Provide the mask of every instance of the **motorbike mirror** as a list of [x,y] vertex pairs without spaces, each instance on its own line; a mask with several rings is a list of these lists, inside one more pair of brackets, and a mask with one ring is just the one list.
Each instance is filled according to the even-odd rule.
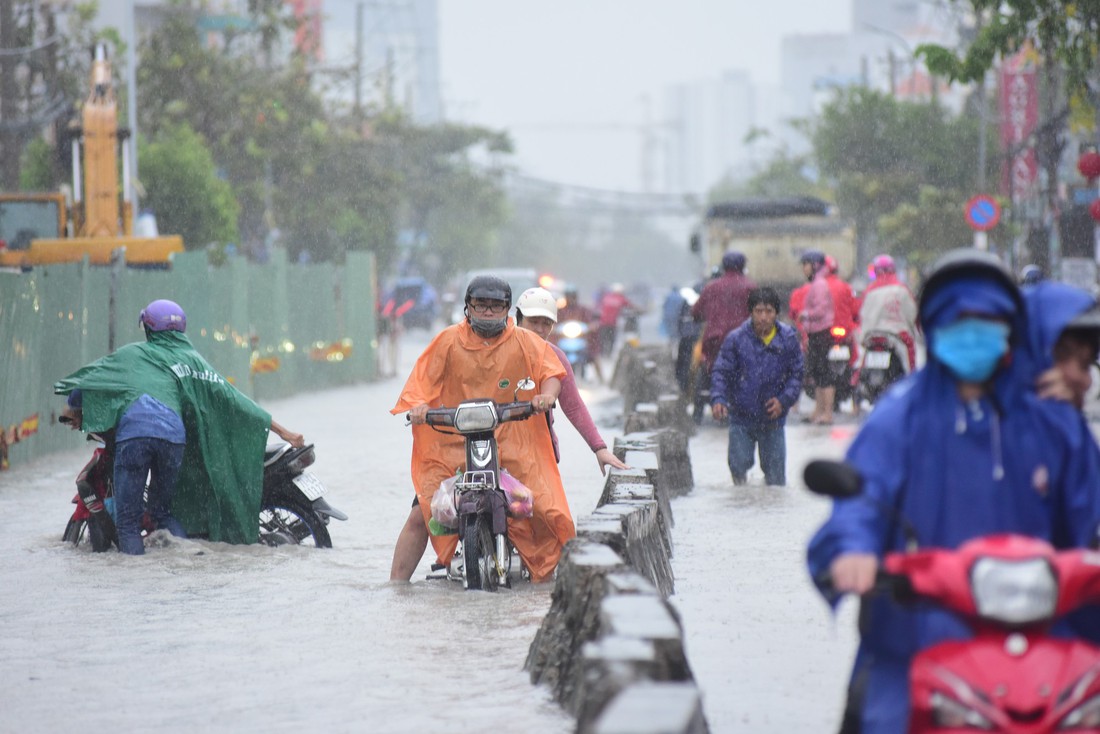
[[849,498],[859,495],[862,491],[862,477],[858,470],[846,463],[832,460],[813,460],[806,465],[803,476],[806,485],[812,493],[840,499]]
[[530,391],[536,388],[535,383],[529,376],[518,381],[513,397],[514,401],[518,400],[518,392],[523,391]]

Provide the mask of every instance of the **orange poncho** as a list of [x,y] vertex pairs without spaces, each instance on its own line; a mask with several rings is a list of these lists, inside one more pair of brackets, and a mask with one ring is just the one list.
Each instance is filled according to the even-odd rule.
[[[528,377],[535,381],[540,393],[545,379],[564,377],[564,369],[548,343],[532,332],[516,327],[510,319],[503,334],[491,342],[476,335],[465,321],[442,330],[419,357],[391,414],[401,413],[426,402],[431,407],[454,407],[466,399],[491,399],[499,403],[532,398],[536,394],[525,390],[514,397],[518,381]],[[565,543],[576,533],[556,462],[546,418],[538,414],[527,420],[504,423],[497,430],[501,466],[531,490],[534,498],[534,516],[528,519],[508,518],[509,535],[535,582],[545,580],[553,573]],[[426,425],[414,425],[411,474],[425,523],[429,520],[431,499],[442,481],[465,467],[464,439],[461,435],[441,433]],[[448,563],[457,546],[457,536],[432,536],[432,542],[440,563]]]

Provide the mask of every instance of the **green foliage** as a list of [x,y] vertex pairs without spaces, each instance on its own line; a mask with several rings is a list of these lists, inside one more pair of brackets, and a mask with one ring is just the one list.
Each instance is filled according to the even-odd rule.
[[46,191],[55,189],[57,185],[54,163],[55,155],[55,149],[46,142],[43,138],[39,137],[30,142],[23,150],[20,165],[20,189],[24,191]]
[[[922,228],[905,235],[906,242],[928,242],[932,248],[939,239],[936,232],[926,231],[929,221],[912,213],[924,210],[925,189],[950,193],[956,197],[952,219],[964,224],[960,210],[967,197],[960,192],[972,191],[977,175],[978,123],[971,117],[951,118],[944,109],[933,103],[900,102],[888,95],[867,89],[852,89],[842,93],[824,109],[813,130],[814,151],[823,175],[835,188],[837,204],[856,220],[860,239],[867,240],[880,218],[897,210],[905,215],[890,221],[907,223]],[[886,238],[888,251],[900,233],[896,225]],[[990,173],[997,161],[996,155],[990,155]]]
[[161,131],[152,142],[141,146],[139,156],[141,162],[142,182],[146,191],[142,204],[155,212],[161,233],[182,235],[186,249],[200,249],[211,243],[237,242],[237,204],[230,185],[219,178],[212,158],[201,137],[183,122]]
[[[901,203],[895,210],[881,218],[878,223],[880,234],[889,247],[884,248],[892,254],[906,258],[910,266],[920,269],[927,267],[942,253],[952,248],[969,246],[973,241],[973,233],[966,222],[963,211],[966,198],[956,190],[946,190],[931,186],[921,186],[917,201]],[[1003,224],[990,233],[994,238],[1003,233]]]
[[951,49],[931,44],[920,45],[916,50],[917,55],[923,57],[930,71],[954,81],[976,82],[992,67],[998,58],[1012,54],[1029,44],[1045,55],[1049,55],[1063,66],[1067,74],[1067,90],[1070,96],[1089,96],[1089,81],[1097,78],[1097,40],[1100,36],[1100,3],[1096,0],[966,0],[958,4],[967,6],[978,20],[977,33],[964,49]]
[[398,259],[397,232],[407,228],[421,233],[431,256],[438,262],[470,262],[491,242],[491,232],[503,218],[503,196],[494,178],[471,167],[466,156],[473,147],[504,154],[512,150],[507,135],[479,128],[451,125],[419,128],[394,111],[384,111],[371,119],[367,128],[325,107],[301,58],[274,67],[271,51],[289,27],[287,5],[279,0],[249,0],[252,25],[225,35],[222,49],[210,49],[197,34],[189,11],[199,0],[181,0],[162,26],[143,43],[139,74],[141,129],[153,134],[184,121],[206,141],[221,174],[230,184],[240,208],[239,231],[245,248],[258,247],[275,228],[293,260],[305,250],[314,261],[339,260],[348,250],[374,251],[382,273]]
[[745,182],[735,182],[728,178],[724,178],[707,193],[708,204],[733,199],[759,197],[764,198],[798,196],[810,196],[829,199],[832,195],[830,189],[819,182],[810,164],[810,155],[791,156],[785,151],[777,151],[762,169],[757,172]]

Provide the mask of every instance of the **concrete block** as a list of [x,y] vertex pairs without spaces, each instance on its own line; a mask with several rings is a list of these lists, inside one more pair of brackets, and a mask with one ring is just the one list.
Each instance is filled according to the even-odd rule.
[[703,712],[701,695],[694,683],[668,682],[640,682],[624,688],[608,703],[590,730],[590,734],[708,734],[709,730]]

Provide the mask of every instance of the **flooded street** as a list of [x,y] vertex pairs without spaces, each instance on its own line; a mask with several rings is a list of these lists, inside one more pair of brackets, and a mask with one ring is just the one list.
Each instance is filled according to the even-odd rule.
[[[0,557],[0,584],[6,590],[0,612],[0,703],[8,730],[58,731],[78,727],[146,728],[162,732],[296,730],[419,732],[429,729],[570,732],[574,723],[541,688],[532,687],[522,667],[531,641],[549,606],[550,584],[496,594],[464,593],[453,583],[423,580],[431,559],[426,556],[411,585],[387,582],[394,541],[409,508],[408,458],[412,440],[403,418],[388,415],[408,368],[428,337],[417,331],[403,345],[401,377],[266,404],[278,421],[316,442],[318,459],[312,470],[328,486],[328,500],[351,517],[330,526],[334,549],[244,547],[159,537],[141,559],[77,551],[58,540],[70,512],[74,478],[92,448],[49,457],[0,474],[0,511],[8,520]],[[798,488],[764,489],[761,475],[735,491],[727,478],[724,429],[707,425],[691,441],[696,490],[673,503],[677,607],[683,616],[688,653],[713,731],[806,731],[835,719],[852,642],[849,619],[835,623],[810,589],[801,561],[806,541],[827,506]],[[594,509],[602,484],[596,461],[575,431],[561,418],[562,474],[576,518]],[[822,428],[790,427],[788,479],[798,482],[805,459],[840,454],[851,427]],[[614,437],[622,409],[609,389],[593,384],[587,396],[606,440]]]

